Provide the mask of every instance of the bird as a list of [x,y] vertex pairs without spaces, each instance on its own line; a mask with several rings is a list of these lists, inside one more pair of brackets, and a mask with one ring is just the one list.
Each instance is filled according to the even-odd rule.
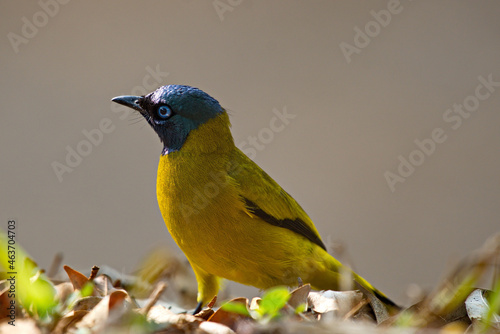
[[313,222],[296,200],[235,145],[230,129],[230,120],[227,112],[218,101],[200,89],[185,85],[165,85],[146,95],[140,96],[117,96],[111,101],[131,108],[140,113],[156,133],[163,145],[158,166],[156,190],[158,204],[164,221],[173,239],[186,256],[194,272],[198,285],[197,306],[195,313],[218,294],[222,279],[234,281],[264,290],[278,285],[295,286],[300,282],[310,283],[313,288],[320,290],[337,290],[341,288],[341,281],[347,271],[353,281],[374,295],[388,307],[396,306],[387,296],[329,254]]

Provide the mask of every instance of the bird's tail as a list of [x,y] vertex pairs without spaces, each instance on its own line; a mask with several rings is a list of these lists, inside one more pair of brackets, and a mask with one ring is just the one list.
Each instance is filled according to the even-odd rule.
[[314,282],[311,282],[313,286],[323,289],[346,290],[344,289],[360,288],[352,285],[353,281],[373,295],[383,303],[388,309],[390,314],[396,313],[401,308],[383,293],[362,277],[358,275],[346,266],[345,266],[325,251],[323,254],[323,259],[326,266],[325,270],[315,277]]
[[354,281],[360,285],[371,293],[378,299],[388,308],[390,312],[400,310],[400,306],[399,306],[390,299],[383,293],[379,290],[374,287],[367,281],[362,277],[353,272],[352,274]]

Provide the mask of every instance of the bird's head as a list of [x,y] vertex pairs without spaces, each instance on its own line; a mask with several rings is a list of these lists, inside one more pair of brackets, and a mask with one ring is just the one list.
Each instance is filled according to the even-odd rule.
[[224,113],[224,109],[220,106],[219,102],[201,90],[193,87],[181,85],[167,85],[159,88],[150,94],[143,96],[119,96],[112,99],[112,101],[126,106],[139,112],[147,121],[158,135],[164,146],[163,154],[167,154],[171,152],[179,151],[192,131],[197,129],[211,119]]

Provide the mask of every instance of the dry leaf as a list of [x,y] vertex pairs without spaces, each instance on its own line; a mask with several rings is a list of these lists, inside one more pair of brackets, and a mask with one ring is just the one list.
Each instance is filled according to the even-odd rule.
[[[466,311],[469,317],[472,322],[477,321],[485,320],[490,309],[489,301],[485,297],[486,290],[476,289],[469,295],[465,302]],[[492,321],[492,325],[500,329],[500,316],[493,313]]]
[[68,329],[75,326],[85,315],[89,313],[89,311],[84,310],[80,310],[78,311],[72,311],[67,314],[62,318],[59,320],[53,332],[55,334],[61,334],[66,333]]
[[207,321],[200,323],[199,328],[199,329],[207,333],[212,334],[236,334],[233,330],[226,326],[222,324],[216,322],[212,322]]
[[310,308],[317,313],[325,313],[333,311],[336,316],[343,317],[363,299],[364,297],[362,293],[358,291],[341,291],[325,290],[327,291],[315,292],[310,292],[308,296],[308,303]]
[[92,296],[88,296],[77,300],[74,304],[72,308],[73,311],[90,311],[104,298],[102,297]]
[[131,309],[131,304],[127,301],[128,295],[124,290],[116,290],[109,295],[102,298],[100,302],[87,314],[82,319],[76,326],[79,329],[92,329],[93,332],[98,332],[108,323],[114,322],[107,319],[113,317],[112,320],[116,321]]
[[307,298],[311,290],[311,288],[310,284],[305,284],[293,290],[290,294],[290,298],[288,301],[288,305],[290,305],[293,309],[297,309],[300,305],[307,304]]
[[112,309],[117,308],[122,305],[124,300],[128,297],[128,293],[124,290],[114,290],[109,296],[109,300],[108,307],[109,305],[109,310],[114,310]]
[[250,310],[254,311],[259,309],[260,305],[262,299],[259,297],[255,297],[253,298],[252,299],[249,308]]
[[56,299],[61,303],[65,303],[68,298],[74,291],[74,287],[72,283],[70,282],[63,282],[59,284],[58,283],[55,287],[56,291]]
[[11,334],[42,334],[41,330],[37,326],[36,320],[27,318],[25,319],[19,319],[15,321],[15,326],[13,326],[4,321],[0,325],[0,333]]
[[212,317],[215,312],[212,308],[207,308],[203,309],[195,315],[196,317],[206,321]]
[[113,286],[112,281],[107,275],[103,275],[101,274],[93,280],[94,286],[95,284],[95,289],[103,296],[105,296],[109,294],[116,289]]
[[[210,317],[208,321],[218,323],[228,327],[232,329],[232,330],[236,330],[239,322],[244,321],[253,321],[249,317],[238,313],[230,312],[225,310],[221,307]],[[228,303],[239,303],[245,306],[249,310],[248,299],[241,297],[230,300]]]
[[86,276],[79,272],[66,265],[63,267],[67,274],[75,290],[81,290],[84,285],[89,282],[88,278]]
[[172,312],[163,306],[159,305],[154,305],[150,310],[147,315],[147,321],[153,321],[158,324],[169,325],[174,325],[172,324],[181,325],[187,323],[194,323],[199,324],[202,320],[192,315],[188,314],[177,314]]
[[217,300],[217,296],[213,296],[215,297],[208,303],[207,308],[203,309],[195,315],[195,316],[204,320],[208,320],[215,312],[213,309],[214,306]]
[[360,290],[368,297],[371,306],[377,322],[377,324],[379,324],[385,321],[390,318],[389,311],[386,305],[379,300],[374,294],[373,292],[367,289],[360,284],[356,282],[355,282]]

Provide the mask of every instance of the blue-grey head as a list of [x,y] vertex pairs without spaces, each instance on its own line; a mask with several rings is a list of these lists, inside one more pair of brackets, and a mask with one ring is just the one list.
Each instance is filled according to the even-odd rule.
[[198,88],[182,85],[168,85],[159,88],[150,94],[143,96],[119,96],[112,99],[112,101],[129,107],[139,112],[147,121],[158,135],[164,146],[163,154],[167,154],[181,149],[191,131],[196,129],[201,125],[220,114],[224,111],[219,102]]

